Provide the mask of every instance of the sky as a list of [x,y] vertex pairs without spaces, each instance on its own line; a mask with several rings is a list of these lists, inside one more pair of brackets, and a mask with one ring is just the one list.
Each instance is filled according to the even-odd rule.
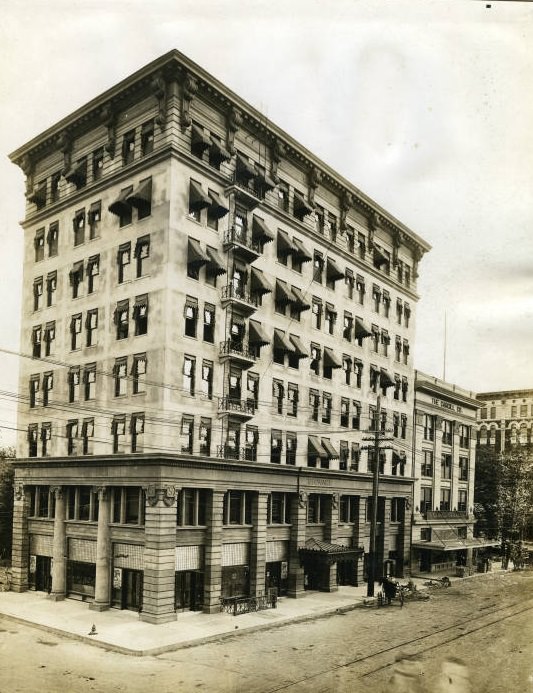
[[[414,363],[419,370],[444,377],[444,345],[446,340],[445,379],[473,392],[533,387],[533,3],[483,0],[246,0],[40,0],[0,0],[0,249],[0,303],[3,315],[0,337],[0,391],[16,393],[19,356],[5,353],[21,351],[19,318],[22,277],[22,232],[18,224],[24,214],[24,174],[8,160],[8,154],[71,112],[168,50],[177,48],[263,113],[432,245],[420,266]],[[13,444],[16,416],[10,403],[0,394],[0,445]]]

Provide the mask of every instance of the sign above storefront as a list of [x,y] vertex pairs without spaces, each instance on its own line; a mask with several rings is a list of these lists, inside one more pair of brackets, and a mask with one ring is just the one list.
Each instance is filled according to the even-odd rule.
[[432,398],[432,404],[458,413],[462,413],[462,407],[458,406],[441,399],[436,398]]

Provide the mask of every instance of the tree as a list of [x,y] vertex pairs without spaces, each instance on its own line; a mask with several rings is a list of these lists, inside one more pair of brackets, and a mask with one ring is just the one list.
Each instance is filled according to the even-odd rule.
[[480,446],[476,452],[474,508],[477,523],[477,532],[489,538],[499,537],[498,509],[498,494],[499,462],[500,454],[491,446]]
[[12,461],[15,457],[15,449],[11,447],[0,448],[0,559],[7,559],[11,558],[12,538],[13,511],[14,493],[14,470]]

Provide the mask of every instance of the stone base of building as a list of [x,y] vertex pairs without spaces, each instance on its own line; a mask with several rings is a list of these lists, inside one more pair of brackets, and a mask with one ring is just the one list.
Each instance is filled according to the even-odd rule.
[[53,602],[62,601],[66,598],[65,594],[57,593],[56,594],[52,593],[48,595],[48,599]]
[[145,622],[150,623],[156,625],[165,623],[169,622],[173,622],[177,620],[177,614],[174,612],[171,613],[159,614],[139,613],[139,620]]
[[93,602],[89,604],[89,609],[93,611],[100,612],[105,611],[110,609],[110,604],[106,603],[101,603]]

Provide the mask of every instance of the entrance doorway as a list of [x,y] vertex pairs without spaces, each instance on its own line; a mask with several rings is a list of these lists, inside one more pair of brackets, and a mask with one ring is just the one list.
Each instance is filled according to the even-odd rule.
[[35,590],[38,591],[50,592],[52,587],[52,579],[51,575],[52,565],[52,561],[51,557],[36,555],[35,580]]
[[178,609],[195,611],[203,608],[204,577],[202,572],[198,571],[180,571],[175,573],[175,608]]
[[270,562],[266,563],[265,576],[265,585],[266,589],[276,588],[278,596],[283,596],[287,594],[288,563],[285,561],[281,561],[277,562]]
[[357,575],[357,560],[345,560],[337,562],[337,584],[340,586],[358,586]]
[[141,611],[142,607],[143,581],[143,571],[127,569],[123,569],[122,574],[122,599],[121,608],[134,611]]

